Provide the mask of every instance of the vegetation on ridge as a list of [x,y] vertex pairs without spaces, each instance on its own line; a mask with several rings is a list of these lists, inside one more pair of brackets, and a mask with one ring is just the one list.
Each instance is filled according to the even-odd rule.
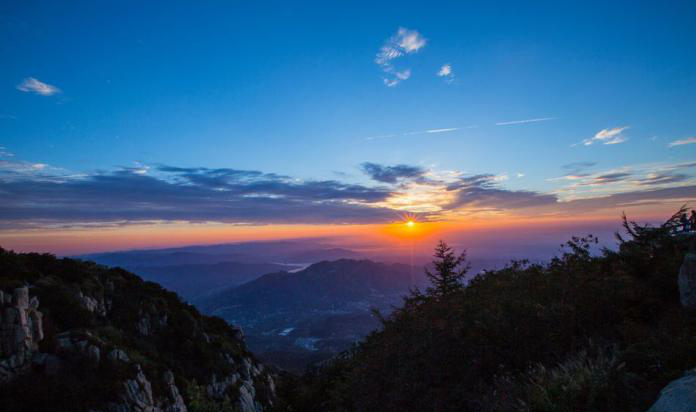
[[[203,315],[191,305],[183,302],[177,295],[120,268],[112,268],[68,258],[59,259],[50,254],[16,253],[0,248],[0,289],[6,292],[30,284],[30,294],[39,298],[39,309],[43,314],[44,339],[39,342],[39,351],[58,356],[61,365],[59,373],[48,373],[36,367],[8,383],[0,384],[0,403],[3,411],[28,411],[43,410],[49,405],[61,405],[61,410],[102,410],[108,402],[116,402],[123,391],[123,383],[135,376],[137,363],[151,382],[156,395],[165,392],[164,372],[170,370],[191,412],[210,410],[236,410],[227,402],[213,399],[205,393],[205,387],[215,376],[218,380],[234,373],[240,373],[244,360],[253,360],[238,332],[222,319]],[[96,362],[79,353],[62,352],[57,341],[66,333],[83,338],[100,349],[101,360]],[[258,399],[266,405],[270,399],[268,373],[253,378]],[[81,294],[109,303],[105,313],[87,310],[80,301]],[[110,362],[106,355],[115,349],[123,350],[131,362]],[[236,400],[238,387],[229,387],[230,399]],[[147,322],[147,331],[143,331],[143,319]]]
[[593,256],[596,237],[573,238],[565,244],[561,254],[545,265],[514,261],[504,268],[479,274],[464,287],[436,280],[459,273],[456,263],[462,263],[443,243],[437,247],[435,285],[424,293],[415,291],[405,299],[402,307],[383,320],[383,326],[350,351],[311,370],[299,379],[287,376],[280,390],[276,411],[547,411],[646,411],[664,385],[696,365],[696,326],[693,316],[680,308],[676,274],[688,246],[686,240],[669,235],[669,223],[655,229],[628,221],[624,216],[625,239],[617,234],[618,250],[601,249]]

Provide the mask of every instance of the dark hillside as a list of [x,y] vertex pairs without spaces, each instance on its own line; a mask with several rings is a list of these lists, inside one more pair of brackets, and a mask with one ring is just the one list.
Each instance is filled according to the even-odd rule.
[[259,411],[273,401],[273,385],[272,375],[247,352],[240,330],[228,326],[222,319],[202,315],[193,307],[182,302],[177,295],[121,269],[111,269],[88,262],[37,254],[18,254],[0,249],[0,288],[3,306],[0,363],[0,402],[3,411],[42,411],[49,405],[60,405],[60,410],[71,411],[182,411],[227,410]]
[[621,240],[617,251],[603,250],[596,257],[590,253],[595,237],[575,238],[566,244],[561,255],[544,266],[515,261],[503,269],[478,275],[468,286],[443,295],[432,291],[410,295],[403,305],[383,321],[383,330],[371,334],[355,349],[297,379],[288,378],[281,389],[285,402],[276,410],[308,411],[646,411],[665,384],[696,365],[696,328],[694,317],[680,306],[677,275],[689,241],[670,235],[667,227],[650,229],[627,222],[628,240]]

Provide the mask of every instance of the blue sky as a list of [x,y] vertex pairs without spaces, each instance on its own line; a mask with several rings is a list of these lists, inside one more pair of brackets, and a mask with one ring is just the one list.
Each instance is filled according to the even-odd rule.
[[[555,196],[559,201],[687,186],[679,200],[690,200],[695,183],[696,139],[696,3],[688,1],[660,2],[500,2],[495,4],[462,2],[303,2],[210,2],[195,6],[189,2],[76,2],[65,4],[26,1],[0,4],[0,145],[4,183],[17,185],[52,178],[83,180],[115,173],[152,176],[169,183],[183,178],[163,165],[186,168],[231,169],[283,175],[283,181],[329,181],[368,188],[391,185],[391,190],[412,193],[405,202],[379,203],[378,207],[429,212],[434,201],[416,200],[414,174],[386,183],[365,172],[365,161],[385,167],[410,166],[423,171],[434,191],[451,188],[461,179],[485,175],[487,180],[467,180],[497,190]],[[27,193],[7,190],[21,209],[39,201],[46,192]],[[379,60],[384,47],[401,55]],[[20,217],[15,219],[50,219],[50,213]]]

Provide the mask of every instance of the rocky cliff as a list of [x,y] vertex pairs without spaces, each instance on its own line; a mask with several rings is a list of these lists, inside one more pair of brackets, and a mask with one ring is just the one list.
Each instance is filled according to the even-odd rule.
[[3,411],[43,410],[60,405],[62,411],[125,412],[167,412],[230,411],[259,412],[271,407],[275,397],[274,375],[246,350],[241,330],[230,326],[220,319],[204,316],[191,306],[184,303],[174,294],[121,269],[109,269],[92,263],[35,254],[17,254],[0,249],[0,401]]

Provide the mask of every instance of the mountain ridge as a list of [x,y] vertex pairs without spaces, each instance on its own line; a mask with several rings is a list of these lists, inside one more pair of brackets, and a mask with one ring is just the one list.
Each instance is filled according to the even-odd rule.
[[7,410],[20,411],[42,410],[48,405],[62,405],[61,410],[113,412],[191,412],[207,410],[259,412],[270,407],[275,398],[275,372],[262,364],[247,350],[241,330],[220,319],[203,315],[176,295],[125,270],[67,258],[59,259],[47,254],[20,254],[0,249],[0,288],[2,299],[0,346],[0,374],[5,382],[0,387],[0,399]]

